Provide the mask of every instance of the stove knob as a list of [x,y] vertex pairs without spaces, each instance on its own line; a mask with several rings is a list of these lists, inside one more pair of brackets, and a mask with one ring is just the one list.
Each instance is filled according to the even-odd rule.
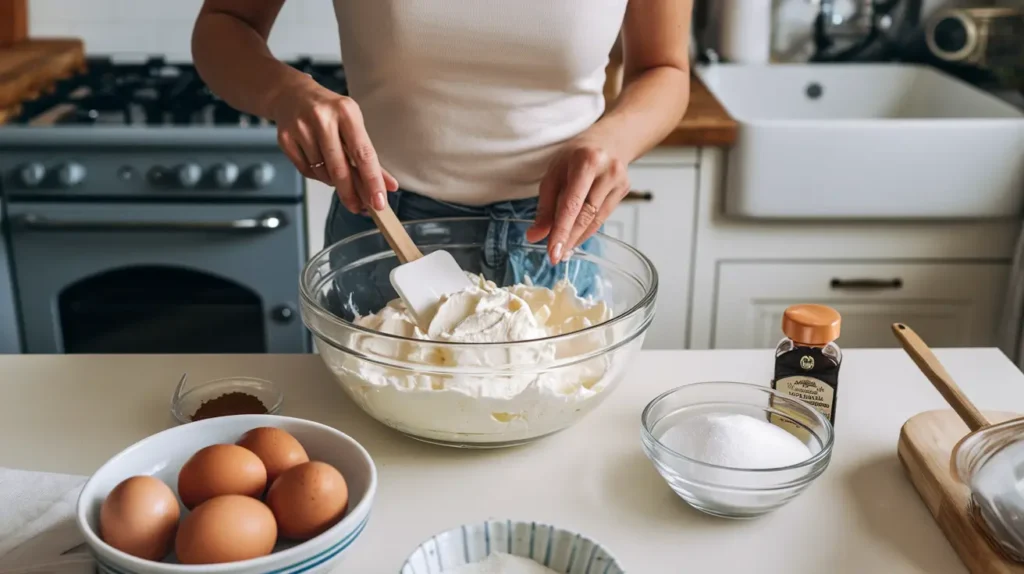
[[61,187],[68,188],[74,187],[84,181],[87,172],[84,166],[75,162],[70,162],[59,166],[57,173],[57,178]]
[[234,185],[238,178],[239,172],[238,166],[230,162],[226,162],[216,166],[213,170],[214,181],[217,187],[222,188],[230,188]]
[[166,186],[170,184],[172,174],[171,171],[166,168],[159,166],[153,166],[147,173],[147,177],[152,184],[159,186]]
[[275,175],[275,169],[273,165],[267,162],[260,162],[251,168],[250,174],[250,178],[252,182],[256,187],[261,188],[267,186],[273,179]]
[[199,165],[192,163],[186,163],[177,167],[175,171],[176,180],[179,185],[183,187],[190,188],[195,187],[199,182],[202,176],[202,170]]
[[39,186],[46,176],[46,168],[40,163],[36,162],[32,162],[21,167],[17,174],[17,178],[20,184],[25,187],[32,188]]
[[271,310],[271,317],[274,322],[282,324],[287,324],[292,322],[295,317],[295,311],[289,304],[282,304]]

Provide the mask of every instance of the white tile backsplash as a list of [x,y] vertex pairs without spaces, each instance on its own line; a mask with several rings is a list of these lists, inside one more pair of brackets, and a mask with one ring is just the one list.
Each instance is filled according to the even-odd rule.
[[[29,8],[30,34],[35,37],[68,36],[83,38],[89,54],[164,54],[176,59],[189,56],[192,26],[203,0],[31,0]],[[305,55],[334,59],[341,58],[333,8],[331,0],[288,0],[285,4],[271,33],[269,44],[272,51],[281,58]]]

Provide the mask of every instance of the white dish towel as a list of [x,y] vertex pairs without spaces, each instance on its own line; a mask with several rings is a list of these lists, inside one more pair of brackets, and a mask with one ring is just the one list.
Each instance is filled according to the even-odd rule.
[[77,498],[87,477],[0,468],[0,574],[85,574],[94,572],[94,565],[83,545],[84,539],[77,527],[75,520]]

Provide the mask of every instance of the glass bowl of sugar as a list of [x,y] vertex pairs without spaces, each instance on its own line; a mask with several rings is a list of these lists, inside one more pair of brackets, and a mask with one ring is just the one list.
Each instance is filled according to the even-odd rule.
[[682,386],[664,393],[650,402],[642,412],[642,443],[645,452],[672,490],[691,506],[708,514],[729,518],[754,518],[768,513],[784,505],[804,491],[829,465],[833,446],[833,429],[828,419],[808,403],[778,393],[766,386],[736,382],[702,382]]

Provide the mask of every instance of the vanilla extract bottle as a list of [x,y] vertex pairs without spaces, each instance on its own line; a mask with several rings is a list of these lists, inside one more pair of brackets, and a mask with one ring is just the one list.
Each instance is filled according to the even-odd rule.
[[[842,352],[835,342],[840,336],[841,316],[836,310],[828,306],[812,304],[801,304],[788,307],[783,314],[782,329],[785,336],[777,346],[774,372],[771,387],[780,394],[801,400],[818,410],[834,426],[838,399],[839,373],[842,361]],[[773,415],[769,418],[776,424],[786,422],[781,417]]]

